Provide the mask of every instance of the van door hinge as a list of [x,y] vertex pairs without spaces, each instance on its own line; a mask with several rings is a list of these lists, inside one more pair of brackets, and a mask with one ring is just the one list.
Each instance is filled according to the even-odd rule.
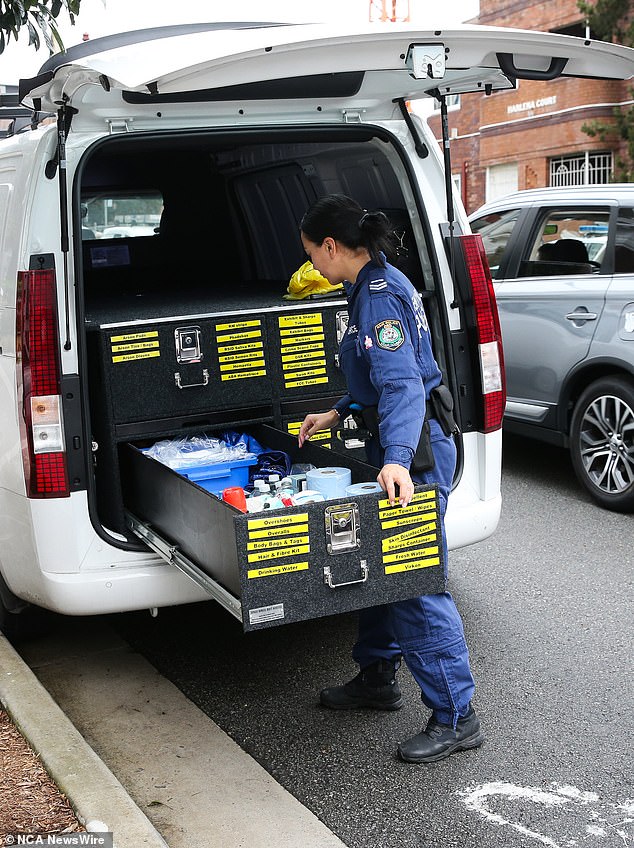
[[132,131],[133,118],[126,118],[122,119],[106,119],[106,123],[108,124],[110,134],[126,133]]
[[362,115],[366,110],[356,111],[342,110],[343,119],[345,123],[361,123],[362,119]]

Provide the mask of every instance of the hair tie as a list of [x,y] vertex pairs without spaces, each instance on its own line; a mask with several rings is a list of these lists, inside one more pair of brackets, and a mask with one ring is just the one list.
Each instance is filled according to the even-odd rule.
[[386,215],[381,211],[370,211],[372,212],[365,211],[365,213],[359,220],[358,225],[361,230],[366,222],[370,221],[374,223],[387,223],[388,219]]

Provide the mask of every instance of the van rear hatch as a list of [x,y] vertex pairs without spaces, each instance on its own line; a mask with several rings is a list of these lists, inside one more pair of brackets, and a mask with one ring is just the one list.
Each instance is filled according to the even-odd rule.
[[[36,78],[21,81],[20,98],[35,107],[54,112],[62,101],[76,109],[75,127],[103,129],[105,120],[128,119],[141,129],[156,125],[156,104],[180,103],[178,110],[167,109],[161,116],[163,126],[208,123],[208,111],[203,118],[195,100],[217,101],[213,114],[235,123],[278,122],[280,115],[252,104],[293,96],[290,112],[296,120],[329,120],[352,111],[364,120],[388,119],[395,114],[394,100],[473,91],[490,92],[514,87],[516,79],[551,79],[561,76],[626,79],[634,74],[631,49],[567,36],[501,28],[465,26],[449,30],[420,30],[401,25],[375,25],[361,31],[323,25],[257,26],[247,29],[209,27],[206,31],[173,30],[156,30],[98,39],[50,59]],[[248,112],[237,112],[235,103],[252,101]]]

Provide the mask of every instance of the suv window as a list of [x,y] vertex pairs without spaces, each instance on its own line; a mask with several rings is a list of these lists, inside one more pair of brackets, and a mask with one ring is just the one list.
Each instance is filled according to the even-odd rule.
[[137,237],[154,235],[160,223],[163,206],[163,198],[160,192],[152,190],[131,191],[127,190],[87,193],[83,193],[81,205],[82,217],[82,240]]
[[484,248],[489,264],[492,278],[498,278],[500,269],[500,264],[508,242],[518,221],[520,209],[514,209],[506,211],[491,213],[471,223],[472,231],[482,236]]
[[617,224],[615,246],[614,269],[615,273],[634,273],[634,208],[621,208],[618,215]]
[[554,276],[588,274],[599,272],[604,256],[607,242],[609,219],[609,209],[590,209],[574,211],[557,209],[546,210],[542,212],[533,238],[528,241],[524,255],[519,268],[518,276]]

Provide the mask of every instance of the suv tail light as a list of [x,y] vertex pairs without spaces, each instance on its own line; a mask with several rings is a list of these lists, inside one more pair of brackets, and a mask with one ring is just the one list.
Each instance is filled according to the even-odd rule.
[[18,303],[16,329],[16,352],[21,365],[18,374],[22,381],[21,391],[22,397],[23,457],[27,494],[31,498],[68,497],[69,493],[60,387],[60,365],[55,272],[51,269],[44,270],[22,271],[18,273]]
[[483,400],[483,432],[491,432],[502,427],[506,396],[501,329],[492,281],[482,239],[479,234],[459,236],[472,290],[477,331]]

